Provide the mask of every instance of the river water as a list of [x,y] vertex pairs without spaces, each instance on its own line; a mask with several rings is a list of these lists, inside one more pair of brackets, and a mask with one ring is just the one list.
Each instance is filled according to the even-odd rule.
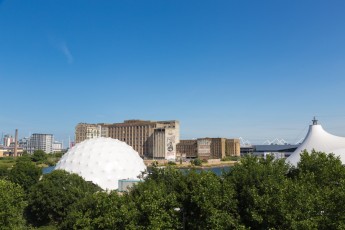
[[[223,166],[221,167],[214,167],[206,168],[196,169],[196,171],[211,171],[217,175],[220,176],[224,170],[225,172],[230,170],[230,167],[228,166]],[[55,169],[55,166],[52,166],[44,168],[43,167],[42,172],[43,174],[47,174],[51,172]],[[192,169],[186,168],[181,168],[180,170],[185,172]]]

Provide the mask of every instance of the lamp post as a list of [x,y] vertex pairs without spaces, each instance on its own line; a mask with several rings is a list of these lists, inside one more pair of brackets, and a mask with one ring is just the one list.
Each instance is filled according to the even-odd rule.
[[184,208],[180,208],[178,207],[173,209],[175,210],[173,211],[182,212],[182,218],[183,224],[182,222],[183,226],[182,224],[183,227],[183,230],[185,230],[185,213],[183,209]]

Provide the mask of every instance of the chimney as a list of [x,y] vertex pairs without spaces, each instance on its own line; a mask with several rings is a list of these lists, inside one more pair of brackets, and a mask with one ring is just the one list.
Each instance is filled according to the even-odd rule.
[[14,155],[16,158],[17,154],[17,150],[18,138],[18,129],[16,129],[15,132],[15,136],[14,151]]

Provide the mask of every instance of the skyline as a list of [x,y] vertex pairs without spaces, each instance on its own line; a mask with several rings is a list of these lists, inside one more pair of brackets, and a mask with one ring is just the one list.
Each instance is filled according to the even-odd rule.
[[292,143],[304,137],[314,115],[325,129],[334,135],[345,136],[345,109],[342,105],[345,97],[345,64],[345,2],[341,1],[279,1],[252,2],[248,1],[130,1],[123,2],[77,1],[28,1],[0,1],[0,81],[3,102],[0,114],[0,132],[11,133],[18,127],[21,138],[31,133],[51,133],[66,143],[68,136],[74,137],[74,129],[77,123],[114,123],[131,119],[154,120],[179,120],[181,124],[181,139],[204,137],[241,137],[258,145],[268,139],[281,138]]

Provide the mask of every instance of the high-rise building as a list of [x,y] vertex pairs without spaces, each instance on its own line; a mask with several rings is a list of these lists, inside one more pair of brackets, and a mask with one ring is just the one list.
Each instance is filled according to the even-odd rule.
[[34,133],[30,138],[30,146],[28,151],[29,153],[33,153],[36,150],[42,150],[47,153],[52,153],[53,151],[53,141],[54,139],[52,134],[42,134]]

